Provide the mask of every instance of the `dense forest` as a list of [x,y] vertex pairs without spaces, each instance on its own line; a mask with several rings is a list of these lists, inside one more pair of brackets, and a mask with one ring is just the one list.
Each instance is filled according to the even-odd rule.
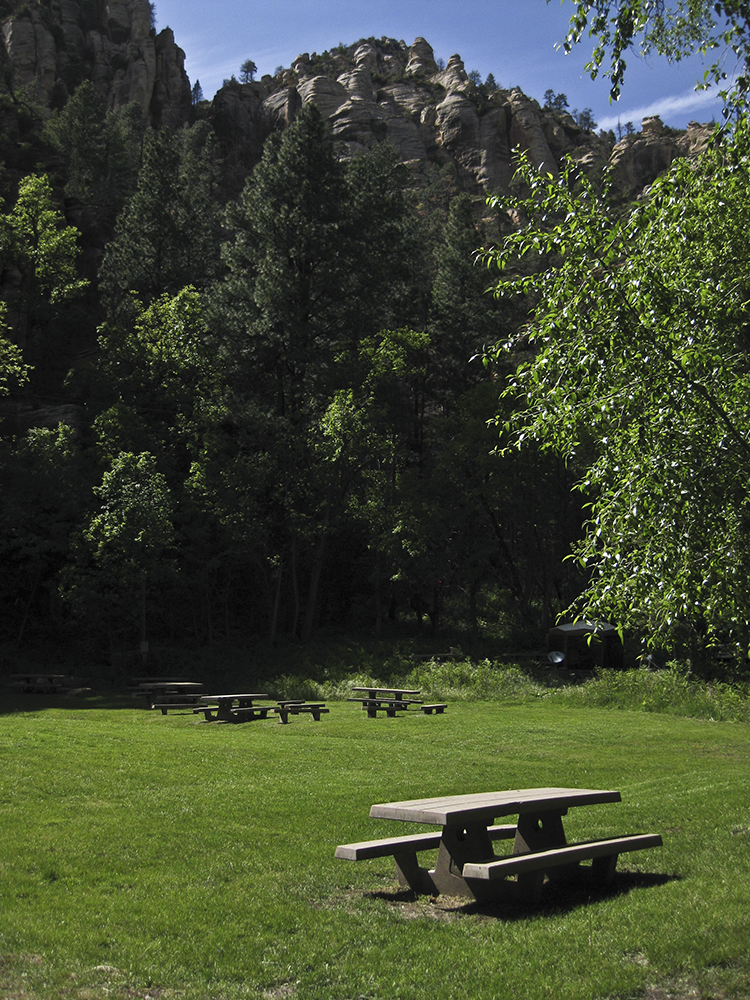
[[187,125],[157,127],[136,103],[109,109],[92,81],[84,77],[47,102],[6,75],[0,85],[0,416],[0,626],[5,657],[43,649],[77,664],[135,663],[141,649],[308,641],[319,633],[456,637],[468,650],[537,648],[560,613],[609,619],[669,652],[687,649],[702,656],[717,643],[747,647],[750,612],[747,478],[749,455],[747,193],[750,143],[741,113],[696,166],[680,162],[634,207],[608,197],[606,183],[570,171],[554,179],[521,160],[514,197],[472,198],[453,169],[437,170],[417,187],[386,141],[363,155],[343,158],[326,120],[311,101],[264,143],[261,162],[247,164],[240,185],[236,150],[229,161],[198,101]]

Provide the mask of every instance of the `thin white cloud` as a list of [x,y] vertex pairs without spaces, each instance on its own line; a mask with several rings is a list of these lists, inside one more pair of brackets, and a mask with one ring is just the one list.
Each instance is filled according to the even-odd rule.
[[683,94],[666,96],[644,106],[620,110],[617,115],[610,115],[600,120],[598,124],[599,128],[606,130],[617,128],[618,123],[623,125],[629,121],[636,127],[640,126],[642,119],[651,116],[659,116],[667,125],[672,116],[684,117],[688,113],[695,112],[704,122],[720,115],[722,104],[718,91],[714,88],[702,91],[692,90]]

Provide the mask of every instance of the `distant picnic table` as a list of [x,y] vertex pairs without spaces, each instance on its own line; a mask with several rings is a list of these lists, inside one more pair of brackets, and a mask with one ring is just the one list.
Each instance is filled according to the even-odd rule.
[[407,711],[410,705],[419,705],[425,714],[442,713],[447,706],[443,704],[424,705],[422,699],[413,697],[420,694],[420,689],[404,689],[392,687],[362,686],[355,686],[350,689],[354,692],[360,692],[360,696],[348,698],[348,701],[358,702],[367,713],[369,718],[376,718],[379,711],[383,712],[389,717],[396,717],[398,712]]
[[142,695],[146,700],[146,704],[153,709],[160,709],[164,715],[171,709],[192,707],[197,704],[204,686],[202,683],[176,678],[154,678],[148,679],[134,678],[131,683],[130,688],[136,695]]
[[40,671],[32,672],[11,674],[6,680],[7,686],[25,693],[33,693],[38,694],[66,692],[80,685],[80,680],[69,675]]
[[202,695],[200,699],[204,704],[192,708],[195,714],[203,714],[206,720],[233,723],[242,723],[259,719],[267,719],[270,714],[278,715],[280,723],[287,724],[290,715],[310,714],[315,721],[320,721],[321,715],[330,712],[323,702],[308,702],[302,699],[281,700],[273,704],[258,704],[260,700],[270,698],[266,693],[235,693],[233,694]]

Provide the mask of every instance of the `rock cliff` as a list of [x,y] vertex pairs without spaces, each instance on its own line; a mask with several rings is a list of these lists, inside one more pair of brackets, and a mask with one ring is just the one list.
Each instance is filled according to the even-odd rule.
[[82,80],[90,78],[110,108],[119,108],[135,100],[155,124],[180,125],[188,120],[191,106],[190,83],[184,69],[185,54],[176,44],[170,28],[155,34],[150,0],[30,0],[18,6],[18,12],[7,16],[2,25],[2,43],[0,53],[4,78],[13,92],[31,88],[36,100],[49,106],[61,106]]
[[464,190],[475,195],[506,191],[513,175],[513,150],[525,150],[536,165],[557,173],[563,155],[571,156],[587,171],[599,171],[607,162],[613,167],[615,188],[623,198],[634,197],[679,156],[689,154],[705,143],[710,128],[695,125],[680,134],[665,128],[657,118],[644,120],[642,131],[615,142],[613,135],[603,136],[581,129],[572,116],[544,108],[517,89],[506,90],[472,82],[459,55],[452,56],[445,67],[438,66],[428,41],[420,37],[411,45],[385,38],[363,40],[321,55],[300,55],[291,68],[247,85],[232,81],[217,93],[208,111],[228,155],[239,149],[246,166],[260,158],[264,139],[272,130],[285,128],[305,102],[314,102],[329,121],[345,158],[389,141],[418,184],[426,183],[433,169],[453,165]]
[[[290,68],[244,85],[233,79],[196,112],[209,118],[219,136],[234,183],[238,186],[260,157],[265,139],[273,131],[287,127],[304,104],[313,101],[329,121],[343,157],[351,157],[384,141],[391,143],[417,185],[426,184],[435,168],[454,168],[461,188],[476,196],[506,191],[513,175],[513,150],[524,149],[536,164],[556,173],[563,155],[573,156],[585,170],[596,171],[609,162],[614,170],[616,190],[626,199],[635,196],[678,156],[688,154],[705,142],[709,127],[692,126],[684,134],[665,129],[658,119],[645,119],[642,131],[615,143],[613,138],[581,129],[570,115],[544,108],[517,89],[506,90],[472,82],[458,54],[439,66],[429,43],[420,37],[411,45],[391,39],[366,39],[319,55],[300,55]],[[1,67],[11,90],[35,88],[36,96],[49,106],[60,106],[83,79],[90,78],[112,109],[136,100],[156,125],[178,126],[191,119],[191,86],[183,65],[185,57],[169,28],[155,34],[150,0],[26,0],[2,25]]]

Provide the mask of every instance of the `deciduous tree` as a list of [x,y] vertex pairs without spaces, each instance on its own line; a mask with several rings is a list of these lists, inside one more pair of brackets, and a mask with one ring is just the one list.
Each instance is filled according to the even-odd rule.
[[9,282],[7,291],[8,317],[16,339],[23,348],[30,341],[32,351],[39,351],[44,329],[53,319],[60,305],[83,291],[88,282],[78,277],[76,263],[78,256],[78,233],[75,227],[66,225],[63,214],[55,204],[51,185],[47,176],[30,175],[20,182],[17,203],[8,214],[0,217],[0,246],[5,267],[11,266],[18,274],[20,280]]
[[532,312],[526,335],[536,349],[532,359],[521,364],[505,393],[521,407],[502,430],[507,444],[533,438],[571,458],[594,450],[579,485],[592,499],[586,533],[574,553],[591,580],[575,612],[637,628],[657,643],[685,628],[696,643],[730,637],[746,646],[750,632],[750,509],[746,484],[750,475],[750,354],[747,337],[750,320],[750,256],[745,233],[750,221],[750,130],[744,120],[726,142],[712,147],[697,166],[680,160],[651,190],[649,199],[622,218],[586,179],[567,170],[561,183],[521,165],[531,196],[513,207],[527,221],[488,257],[491,265],[500,268],[497,295],[522,295]]
[[[611,97],[615,100],[619,98],[627,67],[626,56],[632,48],[643,54],[655,51],[676,61],[696,51],[704,53],[714,50],[733,52],[741,71],[734,74],[731,66],[728,73],[721,54],[703,78],[727,86],[729,103],[740,108],[750,87],[750,9],[744,0],[618,0],[572,0],[576,7],[563,45],[567,53],[587,35],[595,39],[594,49],[585,69],[596,79],[601,69],[609,77]],[[730,84],[723,83],[733,74]]]

